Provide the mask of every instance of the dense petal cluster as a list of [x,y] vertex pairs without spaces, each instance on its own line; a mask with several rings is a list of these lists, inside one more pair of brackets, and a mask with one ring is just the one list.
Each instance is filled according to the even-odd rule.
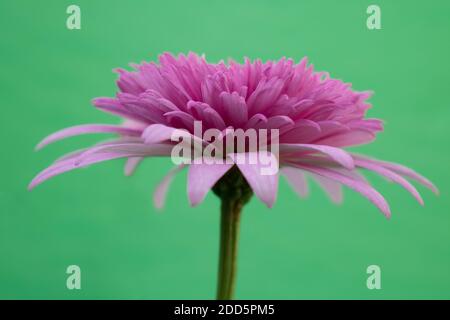
[[[37,148],[67,137],[87,133],[117,133],[119,137],[70,154],[60,159],[36,176],[29,186],[32,187],[55,175],[77,168],[112,159],[127,158],[125,171],[128,176],[143,158],[154,156],[170,156],[174,143],[169,139],[174,130],[183,129],[189,134],[194,134],[194,121],[202,121],[204,131],[211,128],[222,130],[228,128],[279,129],[279,157],[280,173],[301,197],[307,194],[307,176],[318,182],[336,203],[342,200],[341,186],[344,185],[360,193],[376,205],[387,216],[391,216],[387,201],[364,178],[357,169],[361,168],[372,171],[403,186],[423,205],[423,200],[415,188],[406,178],[414,180],[437,192],[432,183],[412,170],[400,165],[348,153],[342,148],[368,143],[374,140],[377,133],[383,130],[382,120],[365,118],[367,111],[371,106],[367,101],[371,94],[352,90],[351,85],[330,77],[326,72],[315,72],[312,65],[308,65],[306,57],[297,64],[290,59],[263,62],[259,60],[251,61],[247,58],[242,65],[233,61],[214,63],[208,63],[204,57],[193,54],[175,56],[165,52],[159,59],[159,63],[145,63],[133,65],[134,71],[118,70],[119,78],[117,82],[119,91],[114,98],[102,97],[94,99],[93,103],[97,108],[125,119],[122,125],[88,124],[65,129],[46,137]],[[175,167],[164,179],[155,191],[154,198],[157,208],[163,205],[166,192],[175,174],[188,166],[188,194],[191,204],[195,205],[202,201],[208,192],[234,164],[217,165],[192,164]],[[258,198],[270,207],[276,199],[279,175],[260,175],[255,168],[259,164],[236,164]]]

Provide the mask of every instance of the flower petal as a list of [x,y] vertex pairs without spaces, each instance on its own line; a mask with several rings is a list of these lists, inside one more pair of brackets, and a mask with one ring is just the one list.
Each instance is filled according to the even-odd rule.
[[203,122],[204,125],[208,128],[215,128],[221,130],[225,129],[226,125],[219,113],[215,110],[205,103],[191,100],[187,103],[187,107],[189,111],[195,118]]
[[161,209],[164,206],[167,193],[169,187],[175,175],[185,167],[185,166],[186,165],[182,164],[170,170],[169,172],[158,185],[155,190],[153,194],[153,200],[154,204],[157,209]]
[[52,177],[71,170],[79,168],[85,167],[92,164],[114,159],[128,157],[133,155],[128,154],[106,153],[100,154],[91,154],[81,160],[78,158],[75,159],[71,158],[67,160],[55,163],[38,174],[31,182],[28,187],[29,190],[33,189],[33,188]]
[[141,133],[141,131],[136,129],[128,128],[121,126],[114,125],[92,124],[88,124],[84,125],[80,125],[67,128],[56,132],[50,135],[45,138],[36,146],[37,151],[47,145],[66,138],[70,137],[84,134],[97,133],[115,133],[123,135],[134,136],[139,136]]
[[171,126],[176,127],[182,127],[187,129],[191,132],[195,131],[194,130],[194,122],[195,120],[193,116],[188,113],[181,111],[169,111],[171,112],[164,113],[164,115]]
[[202,202],[206,196],[208,192],[215,184],[234,164],[209,164],[203,163],[201,164],[192,164],[189,166],[188,177],[188,181],[187,188],[188,196],[191,206],[195,206]]
[[286,153],[295,152],[310,151],[317,151],[326,155],[344,167],[350,169],[354,169],[354,163],[353,159],[350,154],[345,151],[341,149],[329,146],[324,145],[306,144],[288,144],[282,143],[279,150],[281,154]]
[[[270,163],[274,163],[278,166],[277,158],[269,152],[259,151],[261,152],[253,152],[244,154],[245,161],[238,161],[237,154],[230,155],[247,181],[257,197],[270,208],[272,207],[277,197],[278,185],[278,180],[279,178],[277,173],[269,174],[261,174],[267,169],[267,165],[261,161],[262,157],[270,157]],[[254,163],[249,159],[253,157],[256,161]]]
[[183,129],[178,129],[160,124],[152,124],[147,127],[143,132],[141,137],[143,138],[145,143],[147,144],[151,144],[164,142],[168,140],[170,141],[173,134],[177,129],[181,133],[185,132],[186,136],[190,136],[190,133]]
[[439,191],[435,185],[429,180],[408,167],[395,163],[384,161],[379,160],[363,156],[355,154],[351,154],[355,159],[359,159],[376,164],[377,164],[404,176],[408,177],[420,183],[428,188],[436,194],[439,194]]
[[417,201],[422,205],[424,204],[423,200],[418,192],[415,187],[404,178],[398,174],[383,167],[379,165],[360,159],[356,159],[355,164],[360,167],[373,171],[385,177],[394,182],[399,184],[412,194]]
[[136,157],[161,156],[170,156],[173,146],[166,144],[157,144],[149,145],[141,143],[112,143],[110,144],[103,144],[96,146],[92,147],[84,152],[79,159],[83,160],[83,157],[91,154],[110,153],[124,154],[128,154],[132,155]]
[[314,174],[310,173],[315,181],[316,181],[329,197],[333,202],[338,204],[342,203],[343,197],[341,185],[337,182],[319,175]]
[[131,157],[129,158],[128,158],[124,168],[124,174],[127,176],[131,176],[139,164],[144,158],[142,157]]
[[314,143],[328,145],[336,147],[345,147],[366,144],[373,141],[375,138],[375,134],[369,131],[360,129],[355,129],[349,131],[330,136],[325,138],[321,138],[317,139]]
[[390,209],[388,204],[382,195],[372,187],[364,182],[355,180],[352,178],[331,169],[325,168],[321,168],[312,166],[298,165],[298,167],[311,172],[318,175],[334,180],[360,193],[368,199],[388,218],[390,218],[391,214]]
[[300,119],[302,120],[297,120],[292,128],[280,134],[280,142],[285,143],[300,143],[309,142],[315,139],[321,135],[321,127],[315,122],[310,120],[304,119]]
[[284,176],[288,183],[300,197],[305,198],[309,193],[308,183],[307,182],[306,177],[302,170],[301,169],[285,166],[287,167],[282,167],[280,170],[281,174]]
[[39,184],[52,177],[71,170],[84,167],[96,163],[114,159],[134,157],[159,156],[165,156],[170,154],[172,147],[169,145],[150,145],[152,146],[136,143],[124,143],[120,144],[107,144],[93,147],[76,156],[69,156],[65,159],[58,161],[37,175],[32,181],[29,186],[30,190]]
[[147,122],[145,118],[139,115],[131,113],[127,110],[124,107],[118,100],[114,98],[104,97],[100,97],[92,100],[92,104],[98,109],[102,111],[110,113],[124,118],[138,120],[138,121]]
[[244,125],[248,119],[248,111],[246,103],[244,98],[240,96],[237,92],[230,93],[226,92],[222,92],[219,97],[223,106],[223,110],[227,118],[233,126],[238,127]]

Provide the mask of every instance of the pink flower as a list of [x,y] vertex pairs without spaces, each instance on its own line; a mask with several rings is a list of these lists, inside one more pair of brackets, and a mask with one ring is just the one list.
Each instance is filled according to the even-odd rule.
[[[341,186],[345,185],[366,197],[389,218],[390,214],[389,205],[380,193],[371,186],[360,173],[359,169],[372,171],[404,187],[422,205],[423,201],[417,190],[405,177],[417,181],[437,193],[437,189],[430,181],[407,167],[350,153],[342,148],[373,142],[378,132],[383,131],[382,120],[366,118],[366,112],[371,106],[367,101],[371,94],[352,90],[350,84],[329,77],[327,73],[313,71],[312,64],[308,66],[306,58],[296,65],[290,58],[266,62],[245,60],[244,64],[220,62],[216,64],[208,63],[205,58],[192,53],[175,57],[168,52],[159,57],[159,64],[145,62],[139,65],[133,65],[135,71],[117,70],[119,77],[117,84],[120,89],[115,98],[100,97],[93,100],[93,104],[99,109],[126,119],[122,125],[87,124],[64,129],[45,138],[37,148],[67,137],[89,133],[117,133],[120,137],[65,156],[37,175],[30,184],[30,189],[53,176],[70,170],[113,159],[126,158],[125,173],[129,176],[143,158],[155,156],[170,156],[174,143],[170,138],[175,129],[183,129],[193,135],[193,121],[202,121],[203,130],[214,128],[222,131],[229,128],[279,129],[279,156],[280,174],[262,175],[257,169],[261,164],[235,164],[257,197],[268,206],[272,206],[276,199],[279,175],[283,175],[298,194],[303,197],[308,193],[306,177],[310,177],[318,182],[334,202],[340,202],[342,198]],[[174,174],[188,166],[188,195],[191,205],[199,204],[209,191],[234,165],[230,164],[192,164],[176,166],[164,179],[155,191],[154,198],[156,207],[161,207]]]

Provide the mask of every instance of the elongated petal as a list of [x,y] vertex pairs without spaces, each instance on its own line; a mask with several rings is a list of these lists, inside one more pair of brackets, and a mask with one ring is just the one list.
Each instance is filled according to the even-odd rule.
[[[318,121],[317,123],[320,127],[321,131],[320,138],[321,139],[337,135],[338,134],[340,134],[351,131],[349,127],[337,121],[323,120],[325,121]],[[309,141],[308,143],[317,140],[317,136],[316,138]]]
[[207,128],[215,128],[221,130],[225,129],[226,127],[225,123],[217,111],[205,103],[194,101],[189,101],[187,105],[189,111],[193,114],[195,118],[203,122]]
[[[166,154],[170,155],[173,147],[177,144],[181,144],[185,148],[190,148],[193,146],[195,150],[195,154],[202,154],[202,148],[205,143],[201,137],[195,136],[184,129],[178,129],[159,124],[155,124],[147,127],[142,134],[142,138],[146,144],[152,145],[156,144],[167,145],[170,150]],[[179,139],[176,141],[172,141],[172,139]]]
[[114,125],[92,124],[88,124],[86,125],[82,125],[70,127],[56,132],[50,135],[45,138],[37,145],[36,149],[38,150],[51,143],[70,137],[84,134],[97,133],[114,133],[124,135],[135,136],[139,136],[142,132],[139,130]]
[[333,202],[338,204],[342,203],[343,197],[342,191],[341,184],[333,180],[326,178],[322,176],[310,173],[315,181],[316,181],[329,197]]
[[302,170],[297,168],[289,167],[282,167],[280,170],[281,173],[285,178],[289,184],[293,189],[300,197],[305,198],[309,193],[308,183],[307,182],[306,177]]
[[410,183],[404,178],[398,174],[383,167],[379,165],[366,161],[360,159],[356,159],[355,164],[359,167],[361,167],[375,172],[393,181],[394,182],[399,184],[412,194],[417,201],[423,206],[424,203],[419,193],[414,186]]
[[410,178],[420,183],[431,190],[436,194],[439,194],[439,191],[435,185],[429,180],[423,176],[411,169],[405,166],[395,163],[384,161],[379,160],[359,155],[353,154],[354,159],[359,159],[376,164],[393,171],[397,173]]
[[92,104],[98,109],[102,111],[122,117],[128,119],[132,119],[140,121],[147,122],[145,118],[137,114],[130,113],[129,111],[124,108],[124,107],[117,99],[113,98],[104,97],[100,97],[92,100]]
[[234,126],[243,126],[248,119],[248,112],[246,103],[244,98],[240,96],[237,92],[230,93],[226,92],[221,92],[220,97],[223,107],[224,112],[227,119]]
[[104,147],[108,146],[112,146],[124,144],[142,144],[142,139],[138,137],[122,137],[120,138],[114,139],[102,141],[103,142],[98,143],[91,147],[78,150],[66,154],[56,160],[55,162],[60,162],[64,160],[67,160],[71,158],[75,158],[83,154],[88,153],[94,153],[97,148],[101,151]]
[[164,114],[164,115],[167,119],[170,125],[172,125],[175,127],[183,127],[187,129],[191,132],[193,132],[194,128],[194,123],[195,119],[188,113],[181,111],[171,111]]
[[354,169],[354,163],[353,159],[350,154],[343,150],[338,148],[323,145],[307,144],[288,144],[282,143],[284,144],[280,144],[280,150],[279,148],[281,154],[290,152],[309,151],[317,151],[328,156],[335,161],[344,167],[350,169]]
[[53,162],[56,163],[67,160],[73,158],[75,158],[79,156],[88,150],[90,148],[83,148],[85,149],[81,149],[70,152],[58,158]]
[[260,81],[257,87],[250,96],[247,101],[248,108],[251,113],[255,114],[263,111],[275,103],[279,97],[282,90],[284,84],[282,79],[273,78],[267,82],[263,80]]
[[335,171],[331,169],[300,165],[299,167],[305,170],[309,171],[313,173],[336,181],[343,184],[356,191],[360,193],[368,199],[389,219],[391,215],[390,209],[388,204],[382,195],[372,187],[368,184],[361,181],[359,181]]
[[156,208],[160,209],[164,206],[167,193],[168,190],[172,182],[175,175],[185,167],[185,166],[186,165],[182,164],[178,166],[169,171],[169,172],[158,185],[155,190],[153,196],[153,201]]
[[310,120],[303,119],[297,120],[292,128],[280,134],[280,142],[285,143],[308,143],[321,135],[321,127],[315,122]]
[[40,173],[32,180],[28,187],[29,190],[33,189],[33,188],[52,177],[68,171],[70,171],[79,168],[85,167],[89,165],[109,160],[133,156],[132,154],[103,153],[104,154],[92,154],[88,156],[83,158],[83,160],[75,159],[69,159],[66,161],[57,162]]
[[314,143],[328,145],[336,147],[344,147],[360,145],[366,144],[373,141],[375,138],[375,134],[370,131],[358,129],[356,130],[352,130],[348,132],[341,133],[327,137],[328,138],[321,138],[317,139]]
[[133,157],[158,156],[170,154],[171,146],[165,145],[155,145],[151,146],[134,143],[125,143],[121,144],[104,145],[90,148],[77,156],[73,156],[57,162],[40,173],[33,179],[29,186],[30,190],[39,184],[52,177],[71,170],[84,167],[96,163],[113,159]]
[[255,114],[250,118],[246,124],[246,128],[244,129],[253,129],[253,128],[262,126],[267,125],[267,117],[262,114]]
[[182,130],[160,124],[152,124],[147,127],[143,132],[141,137],[143,138],[145,143],[149,144],[160,143],[166,141],[170,141],[173,134],[178,130],[179,133],[189,137],[190,135],[186,130]]
[[106,144],[92,147],[84,152],[79,159],[91,154],[108,153],[126,154],[130,154],[136,157],[161,156],[170,156],[173,146],[166,144],[156,144],[150,145],[139,143],[115,143],[113,144]]
[[191,205],[195,206],[202,202],[206,196],[208,192],[215,184],[234,164],[192,164],[189,166],[188,177],[188,183],[187,187],[188,197]]
[[127,176],[131,176],[136,169],[139,164],[144,158],[142,157],[130,157],[132,158],[128,158],[126,163],[124,167],[124,174]]
[[286,116],[282,116],[280,115],[278,116],[274,116],[270,118],[268,118],[266,123],[262,122],[258,123],[254,128],[255,129],[279,129],[283,131],[283,132],[290,129],[290,128],[294,126],[294,123],[292,119]]
[[[267,169],[269,163],[278,165],[277,158],[270,153],[261,151],[259,152],[249,153],[245,154],[245,161],[237,161],[238,157],[233,157],[237,166],[247,181],[257,197],[270,208],[272,207],[276,199],[278,190],[278,173],[273,172],[272,174],[264,174]],[[251,158],[256,159],[255,163],[249,159]],[[270,160],[268,161],[263,161],[261,159]]]

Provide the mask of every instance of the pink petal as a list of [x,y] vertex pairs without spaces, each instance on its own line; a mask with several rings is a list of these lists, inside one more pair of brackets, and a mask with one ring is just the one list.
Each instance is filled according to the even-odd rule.
[[373,171],[385,177],[394,182],[399,184],[412,194],[417,201],[422,205],[424,204],[423,200],[418,192],[415,187],[400,175],[381,166],[370,162],[359,159],[355,159],[355,164],[360,167]]
[[276,102],[280,95],[284,85],[284,81],[275,77],[267,81],[263,80],[260,81],[257,87],[249,97],[247,101],[248,108],[252,115],[254,114],[262,112]]
[[191,132],[193,132],[194,128],[194,123],[195,119],[188,113],[181,111],[171,111],[164,114],[164,115],[167,119],[170,125],[174,127],[178,127],[180,126],[187,129]]
[[294,123],[292,119],[287,116],[283,116],[279,115],[280,116],[274,116],[267,119],[267,123],[261,123],[255,127],[253,128],[256,129],[279,129],[283,132],[290,129],[290,128],[294,126]]
[[250,118],[246,124],[245,130],[246,129],[252,129],[258,126],[266,125],[267,123],[267,117],[262,114],[255,114]]
[[124,168],[124,174],[127,176],[131,176],[139,164],[144,158],[142,157],[131,157],[129,158],[128,158]]
[[376,206],[377,206],[384,215],[389,219],[391,215],[389,205],[381,194],[368,184],[360,181],[355,180],[352,178],[327,168],[321,168],[312,166],[298,165],[298,167],[311,172],[318,175],[331,179],[343,184],[356,191],[360,193],[372,202]]
[[149,145],[141,143],[122,143],[118,143],[104,144],[92,147],[84,152],[81,156],[81,158],[87,155],[93,154],[106,153],[130,154],[136,157],[163,156],[170,156],[173,146],[166,144],[157,144]]
[[289,130],[283,133],[280,133],[280,142],[285,143],[301,143],[308,142],[320,136],[321,132],[321,127],[315,122],[310,120],[302,119],[296,121],[293,127]]
[[170,170],[169,172],[158,185],[155,190],[153,196],[153,201],[156,208],[161,209],[164,205],[168,189],[169,189],[170,185],[173,180],[174,176],[186,166],[182,164]]
[[350,169],[354,169],[354,163],[353,159],[350,154],[345,151],[341,149],[329,146],[324,145],[306,144],[288,144],[282,143],[279,150],[280,154],[287,153],[299,152],[304,151],[317,151],[326,155],[344,167]]
[[145,143],[150,144],[159,143],[164,142],[168,140],[170,141],[173,134],[176,130],[179,130],[181,134],[183,131],[186,132],[186,136],[190,135],[186,130],[182,129],[178,129],[160,124],[152,124],[147,127],[143,132],[141,137],[143,138]]
[[189,101],[187,105],[188,109],[194,116],[197,120],[203,121],[207,128],[215,128],[221,130],[225,129],[226,126],[222,118],[217,111],[210,107],[208,104],[200,102],[194,101]]
[[122,117],[146,122],[145,118],[139,115],[131,113],[127,110],[124,107],[117,99],[113,98],[103,97],[92,99],[92,103],[96,108],[109,113]]
[[248,112],[246,103],[244,98],[240,96],[237,92],[230,93],[226,92],[221,92],[220,97],[223,106],[223,110],[227,118],[233,126],[238,127],[243,126],[247,122],[248,118]]
[[436,194],[439,194],[439,191],[435,185],[429,180],[408,167],[398,164],[390,162],[383,161],[354,154],[353,155],[354,159],[359,159],[376,164],[393,171],[397,173],[410,178],[420,183],[428,188]]
[[[278,174],[261,174],[267,166],[260,161],[260,156],[270,156],[272,161],[277,161],[276,157],[269,153],[260,151],[261,152],[250,153],[246,153],[244,163],[237,161],[236,154],[234,154],[233,159],[255,194],[258,198],[270,208],[272,207],[277,197],[278,185]],[[255,164],[250,163],[250,157],[254,157],[256,160]],[[264,153],[264,155],[260,154]]]
[[104,153],[102,154],[92,154],[82,159],[77,158],[75,159],[71,158],[67,160],[56,163],[39,173],[31,182],[28,187],[29,190],[33,189],[33,188],[52,177],[71,170],[81,168],[93,164],[109,160],[120,158],[128,157],[134,155],[126,154]]
[[[172,137],[180,138],[184,139],[181,141],[189,144],[193,144],[196,149],[203,146],[204,142],[202,139],[189,133],[186,129],[178,129],[159,124],[152,124],[147,127],[142,134],[142,139],[144,139],[145,144],[159,144],[165,142],[171,143]],[[174,141],[175,143],[179,143],[179,141]],[[172,154],[169,151],[168,155]]]
[[52,177],[71,170],[84,167],[96,163],[119,158],[121,158],[155,156],[169,156],[172,148],[170,145],[154,145],[150,146],[137,143],[121,143],[117,144],[107,144],[93,147],[75,156],[69,156],[65,159],[57,162],[40,173],[33,179],[29,186],[30,190],[39,184]]
[[304,198],[309,194],[309,190],[305,174],[300,169],[286,166],[287,167],[282,167],[280,170],[281,173],[285,178],[289,184],[300,197]]
[[345,147],[366,144],[373,141],[375,138],[375,134],[369,131],[363,130],[351,130],[347,132],[341,133],[325,138],[320,138],[313,142],[315,143],[337,147]]
[[342,190],[341,185],[337,182],[319,175],[314,174],[310,174],[314,177],[312,178],[317,181],[317,182],[327,194],[331,200],[335,203],[341,203],[343,199]]
[[319,137],[310,137],[313,138],[305,143],[311,143],[320,139],[323,139],[331,137],[336,135],[345,133],[350,131],[350,128],[343,124],[338,121],[326,120],[322,121],[318,121],[316,125],[319,125],[321,131]]
[[37,145],[36,149],[38,150],[49,144],[65,138],[84,134],[97,133],[115,133],[123,135],[135,136],[139,136],[142,132],[140,130],[128,128],[120,126],[113,125],[91,124],[85,125],[80,125],[67,128],[56,132],[50,135],[45,138]]
[[188,196],[191,206],[195,206],[202,202],[206,196],[208,192],[215,184],[234,164],[192,164],[189,166],[188,177],[188,183],[187,188]]
[[366,130],[373,132],[376,132],[383,131],[383,121],[378,119],[363,119],[359,120],[353,120],[347,123],[347,125],[351,128],[356,128]]

